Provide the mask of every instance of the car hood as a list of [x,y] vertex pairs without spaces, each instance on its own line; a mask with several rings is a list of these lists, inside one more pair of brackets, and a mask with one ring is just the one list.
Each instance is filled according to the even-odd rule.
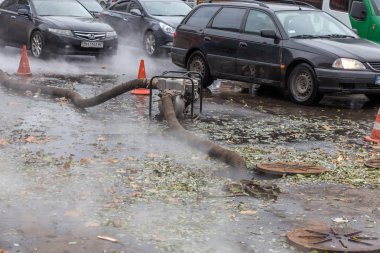
[[71,30],[85,31],[98,32],[102,32],[113,31],[113,29],[107,24],[100,22],[93,18],[81,18],[75,17],[53,16],[42,16],[41,19],[54,25],[55,26],[54,28],[64,29]]
[[296,42],[305,46],[310,47],[334,54],[340,58],[351,58],[359,60],[363,62],[367,62],[380,61],[380,45],[370,41],[362,39],[350,38],[346,38],[342,39],[297,39]]
[[184,16],[154,16],[157,20],[167,24],[175,28],[179,25],[182,20],[183,20]]

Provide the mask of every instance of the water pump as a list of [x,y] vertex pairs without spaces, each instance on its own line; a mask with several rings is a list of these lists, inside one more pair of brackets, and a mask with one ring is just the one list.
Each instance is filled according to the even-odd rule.
[[[160,94],[165,93],[170,93],[177,118],[183,118],[189,112],[189,108],[192,120],[194,116],[194,102],[200,99],[200,114],[202,111],[202,88],[201,90],[202,76],[197,72],[171,71],[167,71],[160,76],[156,76],[151,79],[151,84],[155,80],[157,84],[157,88],[160,92]],[[162,102],[160,100],[158,106],[161,116],[163,113]],[[151,117],[151,108],[152,104],[151,97],[153,95],[150,95],[150,105],[149,112]]]

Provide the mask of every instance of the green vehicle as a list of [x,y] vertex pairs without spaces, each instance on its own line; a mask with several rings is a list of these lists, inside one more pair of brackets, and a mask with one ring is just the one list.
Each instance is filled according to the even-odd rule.
[[375,42],[380,43],[380,0],[303,0],[303,2],[306,2],[328,13],[349,27],[356,30],[358,34],[362,38],[367,39]]

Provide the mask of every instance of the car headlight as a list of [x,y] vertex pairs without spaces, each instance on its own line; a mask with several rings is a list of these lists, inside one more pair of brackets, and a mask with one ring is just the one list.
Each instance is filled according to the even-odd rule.
[[175,30],[174,28],[170,26],[160,22],[159,24],[161,28],[165,33],[170,34],[174,34]]
[[340,58],[336,60],[335,60],[333,64],[332,65],[333,68],[349,70],[365,70],[366,68],[363,63],[362,63],[359,61],[354,59],[344,58]]
[[71,36],[74,34],[69,30],[64,30],[60,29],[48,28],[48,31],[52,33],[58,35]]
[[117,37],[117,33],[114,31],[110,31],[112,32],[106,32],[106,37],[108,38]]

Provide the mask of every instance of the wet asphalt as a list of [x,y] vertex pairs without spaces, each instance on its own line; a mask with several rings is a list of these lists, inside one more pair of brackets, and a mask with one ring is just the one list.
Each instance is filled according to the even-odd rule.
[[[205,93],[203,113],[193,122],[186,118],[181,122],[188,130],[241,153],[247,160],[251,177],[276,183],[282,191],[277,201],[244,197],[231,197],[223,190],[226,183],[246,177],[246,173],[235,171],[176,140],[170,136],[165,121],[148,118],[148,98],[124,94],[101,105],[83,110],[73,107],[68,100],[36,94],[20,94],[0,88],[0,213],[0,247],[11,252],[73,252],[274,252],[300,252],[286,240],[286,233],[295,227],[315,222],[331,225],[350,226],[375,235],[379,230],[380,207],[379,171],[368,172],[361,180],[373,175],[373,180],[353,187],[353,180],[344,185],[344,178],[351,176],[346,170],[323,179],[313,178],[288,179],[254,172],[255,163],[278,160],[311,161],[327,166],[331,171],[341,161],[359,174],[366,169],[358,164],[358,157],[365,158],[376,155],[377,149],[362,140],[363,136],[370,133],[379,106],[370,102],[362,95],[326,96],[317,106],[305,107],[292,104],[277,90],[257,87],[252,94],[243,93],[240,86],[226,81],[216,81]],[[48,84],[73,89],[86,97],[96,95],[123,81],[136,78],[139,61],[144,58],[148,77],[169,70],[178,70],[167,58],[151,59],[144,56],[140,49],[123,47],[119,56],[99,62],[89,57],[68,57],[46,61],[30,59],[34,83]],[[0,53],[0,69],[13,73],[17,70],[19,51],[6,47]],[[157,104],[158,96],[155,92],[153,115],[158,114]],[[117,239],[117,243],[99,239],[98,235]],[[348,222],[333,222],[339,217]]]

